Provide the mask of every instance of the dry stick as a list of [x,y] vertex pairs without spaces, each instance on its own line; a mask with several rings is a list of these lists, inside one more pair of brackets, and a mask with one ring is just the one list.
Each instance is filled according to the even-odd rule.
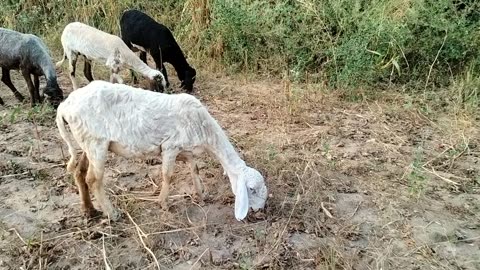
[[421,166],[424,167],[434,161],[440,157],[452,148],[450,145],[448,148],[447,148],[435,157],[426,162]]
[[425,97],[425,92],[428,84],[431,73],[433,69],[433,67],[438,58],[439,55],[444,45],[448,35],[446,30],[446,33],[442,44],[436,55],[436,56],[431,66],[430,67],[427,78],[424,89],[424,95]]
[[30,174],[30,171],[21,173],[6,175],[0,176],[0,179],[19,176]]
[[36,138],[38,140],[37,143],[38,152],[39,156],[41,154],[40,145],[40,136],[34,114],[32,114],[32,120],[34,125]]
[[465,147],[464,148],[462,151],[452,158],[450,163],[449,170],[451,170],[454,164],[455,160],[462,156],[469,148],[467,139],[466,139],[464,134],[462,134],[462,135],[464,142]]
[[[6,175],[0,176],[0,180],[2,178],[16,177],[17,176],[27,175],[31,173],[30,169],[29,171],[15,174]],[[40,168],[36,170],[33,170],[37,172],[41,170],[46,170],[54,168],[64,166],[60,164],[56,164],[48,167]]]
[[126,212],[127,215],[130,220],[134,225],[135,227],[140,240],[144,247],[147,251],[153,258],[158,269],[160,270],[160,266],[158,261],[156,257],[150,248],[148,248],[143,239],[143,237],[147,238],[147,236],[138,226],[128,212]]
[[322,202],[321,201],[321,206],[322,210],[328,217],[332,219],[334,218],[332,214],[324,207],[324,203]]
[[145,236],[148,236],[162,234],[166,234],[178,232],[192,230],[202,228],[205,226],[203,225],[201,226],[197,226],[185,228],[174,229],[172,230],[162,231],[150,233]]
[[108,263],[106,253],[104,239],[104,235],[102,235],[102,251],[105,267],[106,270],[111,270],[111,268]]
[[429,170],[425,168],[423,168],[426,172],[430,173],[436,176],[442,180],[443,180],[448,183],[452,184],[456,186],[459,186],[460,184],[447,178],[442,176],[437,173],[433,167],[431,167],[432,171]]
[[15,233],[22,242],[26,245],[28,245],[28,243],[23,239],[15,228],[12,228],[8,230],[11,231],[15,232]]
[[62,157],[62,161],[66,162],[65,161],[65,153],[64,155],[62,144],[60,143],[59,145]]
[[43,232],[41,232],[40,240],[39,255],[38,253],[39,261],[38,259],[39,265],[39,270],[42,270],[42,257],[43,241]]
[[194,267],[200,260],[209,249],[208,247],[198,258],[195,262],[191,267],[190,270],[192,270]]
[[357,212],[359,209],[359,208],[363,202],[364,201],[360,201],[357,206],[353,213],[350,215],[349,219],[353,218],[353,217]]

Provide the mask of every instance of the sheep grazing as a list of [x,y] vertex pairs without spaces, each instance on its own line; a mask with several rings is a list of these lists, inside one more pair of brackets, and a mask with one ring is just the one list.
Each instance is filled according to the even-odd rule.
[[[43,94],[47,95],[53,106],[57,107],[61,100],[63,100],[63,92],[58,85],[56,71],[49,53],[47,47],[41,39],[35,35],[22,33],[8,29],[0,28],[0,66],[2,69],[2,76],[1,81],[8,86],[19,101],[23,101],[24,97],[15,87],[12,82],[10,76],[10,70],[20,70],[27,83],[31,98],[31,105],[33,106],[43,100]],[[45,76],[46,80],[46,86],[43,91],[42,96],[40,94],[40,76]],[[0,98],[0,104],[4,106],[4,101]],[[33,74],[33,83],[31,76]]]
[[121,34],[123,40],[129,48],[135,51],[141,50],[140,57],[147,64],[146,52],[149,52],[154,59],[157,69],[162,71],[167,82],[167,87],[169,87],[167,73],[163,63],[166,62],[172,64],[176,71],[178,77],[181,82],[181,86],[188,93],[193,92],[193,85],[195,81],[196,74],[196,70],[189,65],[180,47],[177,43],[171,31],[165,26],[157,22],[146,14],[137,10],[127,10],[122,15],[120,20]]
[[64,29],[61,38],[64,54],[63,58],[55,65],[60,66],[67,57],[69,61],[70,78],[72,82],[74,90],[79,88],[75,79],[76,63],[79,55],[83,55],[85,60],[84,69],[84,74],[89,82],[94,80],[91,69],[91,61],[100,61],[110,68],[111,74],[110,81],[113,83],[117,82],[123,83],[122,78],[118,74],[124,65],[136,71],[154,82],[152,91],[162,92],[166,85],[165,79],[160,71],[151,68],[145,63],[140,60],[126,45],[120,38],[79,22],[74,22],[67,25]]
[[[240,220],[245,218],[250,207],[255,211],[264,207],[267,196],[267,189],[262,175],[256,170],[247,166],[237,153],[220,126],[198,99],[188,94],[162,94],[128,86],[101,81],[95,81],[73,92],[69,96],[58,108],[56,122],[61,136],[68,146],[68,150],[71,157],[67,165],[67,170],[73,173],[77,167],[76,176],[84,210],[87,216],[95,212],[88,197],[88,187],[92,190],[102,209],[113,220],[119,219],[119,215],[106,197],[102,182],[108,151],[127,157],[144,157],[150,155],[161,155],[163,184],[156,190],[160,192],[159,198],[162,208],[166,209],[170,183],[176,159],[186,161],[190,166],[195,191],[202,200],[202,186],[194,156],[206,151],[212,154],[220,161],[230,180],[232,190],[235,195],[235,217]],[[85,154],[77,165],[74,145],[67,133],[65,124],[69,125],[73,137]]]

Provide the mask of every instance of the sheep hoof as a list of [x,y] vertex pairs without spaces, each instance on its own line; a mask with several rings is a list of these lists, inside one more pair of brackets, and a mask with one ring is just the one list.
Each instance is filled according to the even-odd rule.
[[166,200],[162,200],[164,201],[160,201],[160,205],[162,209],[163,210],[167,211],[168,209],[168,204]]
[[24,100],[23,94],[22,96],[20,93],[15,93],[14,95],[19,102],[23,102]]
[[102,212],[97,210],[94,208],[88,208],[90,209],[85,209],[84,213],[85,213],[86,218],[90,220],[91,219],[95,219],[101,216],[102,214]]
[[111,214],[109,215],[109,219],[112,221],[116,222],[117,221],[121,218],[122,215],[121,214],[118,210],[113,210]]

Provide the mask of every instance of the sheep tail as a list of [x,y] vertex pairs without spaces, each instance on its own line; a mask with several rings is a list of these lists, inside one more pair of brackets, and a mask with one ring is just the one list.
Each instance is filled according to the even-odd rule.
[[66,59],[67,57],[65,50],[63,53],[62,59],[58,62],[56,63],[56,67],[59,68],[63,63]]
[[71,156],[69,161],[67,165],[67,171],[72,173],[75,169],[77,163],[75,149],[72,141],[66,130],[65,124],[68,124],[65,120],[61,111],[61,109],[59,106],[56,119],[56,123],[61,137],[66,142],[68,147],[68,151]]

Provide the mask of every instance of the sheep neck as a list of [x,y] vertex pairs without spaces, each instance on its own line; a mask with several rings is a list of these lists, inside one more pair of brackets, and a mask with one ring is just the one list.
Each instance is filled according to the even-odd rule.
[[132,52],[131,51],[127,51],[123,53],[123,62],[128,66],[135,71],[152,80],[154,77],[156,72],[146,64]]
[[171,63],[175,70],[180,80],[184,79],[183,77],[188,68],[190,68],[185,58],[184,57],[180,59],[176,59]]
[[237,179],[239,175],[246,165],[235,150],[233,146],[229,141],[226,135],[221,131],[217,132],[217,136],[214,136],[211,140],[209,149],[213,154],[217,158],[228,175],[233,188],[235,185],[235,179]]
[[52,65],[50,64],[42,64],[41,68],[47,82],[47,85],[52,86],[54,85],[52,84],[56,84],[56,72]]

